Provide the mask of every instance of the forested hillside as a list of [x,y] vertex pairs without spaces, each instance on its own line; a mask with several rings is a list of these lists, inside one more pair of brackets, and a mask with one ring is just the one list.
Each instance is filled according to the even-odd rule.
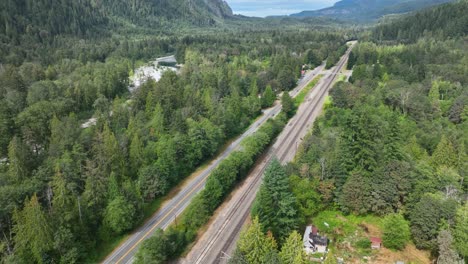
[[440,40],[463,36],[467,34],[468,30],[468,16],[464,15],[468,12],[468,1],[459,1],[452,4],[446,4],[433,8],[421,11],[413,15],[409,15],[403,18],[390,23],[385,23],[376,27],[373,31],[373,38],[380,41],[389,41],[414,42],[424,36],[431,38],[436,38]]
[[[467,173],[468,165],[468,63],[467,32],[453,26],[466,19],[468,13],[462,11],[467,2],[441,6],[376,29],[395,43],[408,39],[391,39],[392,33],[401,30],[415,36],[425,36],[412,44],[382,45],[370,42],[359,43],[351,53],[348,68],[354,70],[350,82],[338,82],[330,92],[330,102],[323,116],[315,123],[310,135],[306,137],[294,162],[282,168],[278,162],[273,162],[265,173],[264,181],[252,210],[252,223],[241,235],[237,249],[230,263],[307,263],[297,231],[302,232],[304,225],[314,224],[330,238],[329,253],[325,255],[327,263],[334,263],[341,257],[345,262],[374,261],[392,262],[400,259],[408,262],[425,263],[434,260],[438,263],[461,263],[468,258],[468,195]],[[393,251],[370,251],[370,234],[382,236],[384,246]],[[411,21],[434,22],[437,26],[402,26]],[[431,252],[425,261],[422,253],[416,249]],[[450,20],[441,14],[451,14]]]
[[51,0],[6,0],[0,2],[0,34],[4,37],[15,39],[20,35],[25,34],[41,38],[39,40],[62,33],[68,33],[81,36],[94,29],[98,26],[107,24],[108,20],[103,10],[98,9],[94,2],[87,0],[81,1],[63,0],[65,1]]
[[303,18],[310,17],[317,17],[319,16],[336,18],[336,19],[366,22],[372,21],[389,14],[398,14],[410,12],[426,8],[432,6],[452,1],[454,0],[343,0],[335,3],[332,7],[311,11],[303,11],[299,13],[290,15],[293,17]]
[[162,26],[171,21],[179,23],[185,21],[198,25],[214,25],[217,19],[232,17],[232,10],[223,0],[192,0],[188,1],[182,0],[142,0],[126,1],[120,0],[112,1],[108,0],[98,1],[85,0],[79,1],[66,0],[62,1],[54,0],[41,0],[37,1],[27,0],[5,0],[0,3],[0,34],[4,35],[9,38],[15,39],[24,34],[37,37],[39,41],[51,36],[67,33],[82,37],[93,33],[100,28],[111,23],[118,24],[125,21],[153,27]]

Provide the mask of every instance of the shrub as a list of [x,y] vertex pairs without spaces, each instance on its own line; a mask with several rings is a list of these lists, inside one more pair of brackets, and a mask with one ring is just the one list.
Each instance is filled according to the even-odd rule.
[[403,217],[402,215],[398,214],[390,214],[385,217],[383,225],[383,245],[388,248],[398,250],[405,248],[406,245],[410,238],[410,231],[408,223]]

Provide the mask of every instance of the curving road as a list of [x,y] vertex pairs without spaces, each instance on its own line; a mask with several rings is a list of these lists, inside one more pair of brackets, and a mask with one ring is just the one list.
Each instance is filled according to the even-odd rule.
[[[231,154],[234,150],[238,149],[242,140],[251,135],[264,123],[270,118],[276,116],[281,110],[281,105],[277,103],[274,107],[264,110],[262,116],[255,121],[247,130],[226,148],[216,159],[211,162],[209,166],[183,186],[179,192],[175,196],[164,203],[156,213],[132,234],[109,255],[102,263],[105,264],[115,264],[132,263],[135,254],[138,248],[144,240],[150,237],[158,229],[165,229],[181,214],[188,205],[192,199],[198,192],[204,188],[205,182],[210,173],[217,167],[220,162]],[[299,82],[297,87],[289,93],[293,98],[316,76],[324,69],[324,63],[322,65],[307,73]]]
[[356,42],[352,42],[350,47],[337,64],[337,66],[327,71],[323,71],[324,76],[321,80],[307,96],[305,100],[299,108],[295,116],[291,119],[274,144],[268,152],[251,172],[242,185],[238,188],[229,201],[225,202],[210,224],[207,230],[200,238],[185,259],[178,261],[181,263],[197,264],[226,263],[229,256],[235,248],[236,242],[242,227],[249,215],[251,206],[255,198],[256,193],[261,184],[263,173],[271,159],[275,157],[279,159],[282,164],[287,163],[293,159],[300,141],[307,133],[309,127],[320,113],[327,94],[338,75],[345,65],[350,52]]

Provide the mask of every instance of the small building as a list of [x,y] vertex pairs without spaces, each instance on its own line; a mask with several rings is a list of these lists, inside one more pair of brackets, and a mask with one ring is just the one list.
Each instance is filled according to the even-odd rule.
[[375,237],[371,237],[370,239],[371,243],[371,248],[374,249],[380,249],[382,245],[382,239],[380,238]]
[[317,227],[313,226],[307,226],[303,237],[303,241],[304,249],[307,254],[316,253],[325,253],[327,252],[328,242],[328,238],[324,236],[319,235]]

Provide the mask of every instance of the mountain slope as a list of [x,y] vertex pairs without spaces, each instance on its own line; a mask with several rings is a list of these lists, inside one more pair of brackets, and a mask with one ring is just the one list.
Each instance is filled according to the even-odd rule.
[[232,11],[227,3],[222,0],[134,0],[130,1],[124,0],[103,0],[101,3],[101,9],[107,9],[114,15],[130,19],[131,21],[146,24],[163,20],[171,21],[175,20],[189,22],[198,25],[210,25],[221,19],[233,16]]
[[395,14],[408,12],[443,3],[449,2],[452,0],[343,0],[338,2],[332,7],[314,11],[304,11],[296,14],[292,14],[291,16],[300,18],[321,16],[330,17],[348,20],[365,21],[373,20],[388,14]]
[[216,24],[226,18],[233,16],[232,10],[226,2],[222,0],[105,0],[98,1],[92,0],[40,0],[1,0],[0,5],[0,34],[14,39],[22,35],[28,35],[43,38],[47,36],[62,34],[85,35],[98,29],[115,22],[128,21],[132,23],[153,27],[172,22],[180,22],[199,26]]
[[415,13],[387,23],[383,23],[374,28],[373,33],[373,38],[379,41],[390,41],[413,42],[425,35],[430,35],[433,37],[441,39],[452,38],[466,35],[468,31],[468,1],[460,1],[453,3],[449,3],[428,9],[423,10]]

